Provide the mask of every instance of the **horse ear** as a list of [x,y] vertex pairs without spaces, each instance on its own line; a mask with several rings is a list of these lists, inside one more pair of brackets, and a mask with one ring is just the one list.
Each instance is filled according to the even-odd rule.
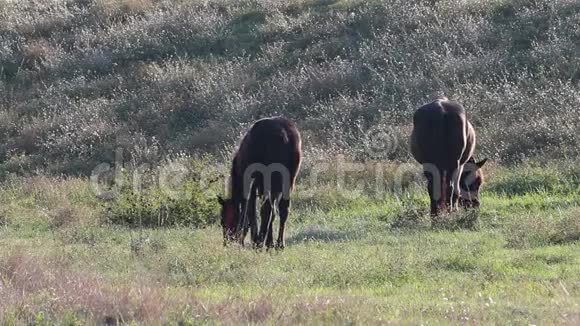
[[488,160],[488,158],[485,158],[479,162],[476,163],[476,164],[478,168],[482,168]]
[[218,202],[222,205],[224,205],[226,201],[220,196],[218,194],[217,198]]

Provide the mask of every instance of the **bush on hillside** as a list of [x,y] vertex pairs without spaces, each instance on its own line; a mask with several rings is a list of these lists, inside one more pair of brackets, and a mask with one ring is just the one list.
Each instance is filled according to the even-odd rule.
[[[538,157],[579,158],[578,138],[580,61],[576,46],[580,40],[580,4],[572,1],[418,1],[272,1],[268,0],[208,1],[137,0],[127,1],[75,0],[52,1],[1,2],[0,19],[0,169],[0,173],[89,174],[98,163],[113,163],[116,148],[128,153],[158,148],[156,156],[142,158],[144,162],[156,163],[172,152],[218,152],[235,143],[246,124],[262,117],[283,114],[295,120],[303,132],[307,151],[328,150],[360,160],[381,159],[405,161],[410,158],[407,144],[413,110],[434,96],[444,94],[464,104],[478,132],[478,156],[488,156],[499,162],[511,163]],[[396,145],[380,155],[368,151],[367,131],[375,126],[383,127],[397,139]]]
[[216,170],[212,170],[206,161],[186,161],[182,160],[171,162],[155,171],[151,170],[130,173],[125,171],[122,177],[124,181],[116,196],[107,206],[106,210],[107,218],[110,223],[138,227],[155,227],[178,226],[201,227],[215,223],[218,219],[219,205],[215,194],[222,177]]

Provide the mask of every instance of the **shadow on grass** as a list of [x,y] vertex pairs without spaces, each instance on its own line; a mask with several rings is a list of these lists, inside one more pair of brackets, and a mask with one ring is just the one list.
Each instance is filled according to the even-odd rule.
[[444,230],[452,231],[461,230],[470,230],[474,231],[480,229],[479,218],[479,211],[474,209],[462,209],[458,211],[450,213],[442,213],[436,217],[431,217],[425,209],[410,206],[403,209],[388,221],[388,226],[391,231],[413,231]]

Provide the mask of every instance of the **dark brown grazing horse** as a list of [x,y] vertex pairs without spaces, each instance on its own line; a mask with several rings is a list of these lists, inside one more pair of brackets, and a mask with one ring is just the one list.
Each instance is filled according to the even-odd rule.
[[488,159],[476,163],[473,157],[476,144],[476,136],[474,128],[467,119],[465,109],[458,103],[441,96],[434,101],[420,107],[415,113],[413,119],[413,131],[411,137],[411,152],[415,159],[423,166],[424,174],[428,181],[428,187],[431,203],[431,213],[434,217],[442,210],[448,211],[457,208],[459,204],[464,207],[479,207],[479,190],[483,182],[483,176],[481,168]]
[[[251,232],[251,238],[255,246],[259,248],[265,244],[269,248],[274,247],[272,229],[276,209],[280,219],[278,237],[275,248],[284,249],[284,231],[290,204],[290,197],[300,166],[302,155],[300,133],[293,122],[283,117],[275,117],[258,120],[246,133],[232,162],[229,195],[229,199],[218,198],[222,206],[222,221],[224,240],[224,245],[228,240],[239,241],[242,245],[249,228]],[[258,231],[256,212],[256,203],[259,198],[263,198],[263,203],[260,211],[261,223]]]

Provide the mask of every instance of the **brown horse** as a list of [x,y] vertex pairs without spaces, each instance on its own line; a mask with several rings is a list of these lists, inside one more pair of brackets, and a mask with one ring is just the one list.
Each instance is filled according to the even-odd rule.
[[[230,180],[229,199],[218,198],[222,206],[222,221],[224,240],[224,244],[229,240],[239,241],[242,245],[249,228],[251,232],[251,238],[256,247],[262,247],[265,243],[268,248],[273,248],[273,240],[272,227],[276,209],[280,219],[278,236],[276,248],[284,249],[284,231],[290,204],[290,198],[300,166],[302,155],[300,133],[293,122],[283,117],[260,119],[247,131],[233,159]],[[258,231],[256,212],[256,203],[259,197],[264,200],[260,210],[261,224]]]
[[479,207],[479,190],[483,182],[483,176],[481,168],[488,159],[475,163],[473,156],[476,144],[476,136],[474,128],[467,119],[465,109],[458,103],[441,96],[434,101],[420,107],[415,113],[413,119],[413,131],[411,137],[411,152],[415,159],[423,166],[424,174],[428,181],[428,187],[431,203],[431,214],[436,215],[443,210],[448,211],[457,208],[459,204],[465,207]]

